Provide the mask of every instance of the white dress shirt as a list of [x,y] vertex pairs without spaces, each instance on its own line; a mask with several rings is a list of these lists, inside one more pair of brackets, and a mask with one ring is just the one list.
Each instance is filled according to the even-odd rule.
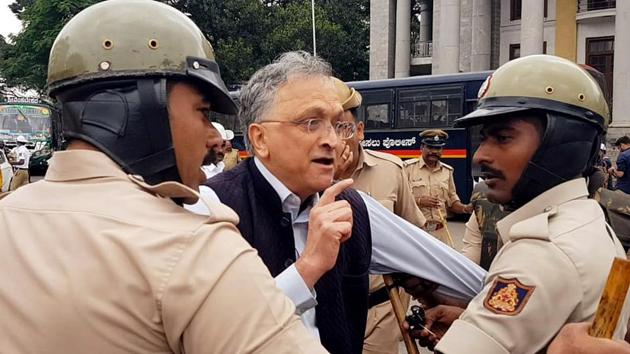
[[221,161],[216,164],[204,165],[200,168],[204,173],[206,177],[206,179],[208,179],[224,171],[225,165],[223,161]]
[[[437,292],[469,301],[481,290],[486,273],[483,269],[453,249],[444,244],[426,232],[392,213],[366,194],[359,192],[366,205],[372,234],[372,257],[369,271],[373,274],[385,274],[399,272],[410,274],[440,284]],[[283,212],[289,213],[291,217],[297,258],[305,248],[308,230],[308,221],[311,208],[319,202],[319,195],[315,194],[306,208],[300,212],[301,200],[268,170],[260,160],[254,157],[256,166],[278,194],[282,203]],[[295,304],[296,312],[313,335],[319,338],[319,333],[315,321],[316,293],[307,286],[293,264],[275,277],[278,286]]]

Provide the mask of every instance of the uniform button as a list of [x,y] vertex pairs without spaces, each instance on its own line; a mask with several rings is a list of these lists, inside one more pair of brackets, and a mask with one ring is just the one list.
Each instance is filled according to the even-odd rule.
[[553,207],[549,206],[544,208],[544,212],[549,212],[553,209],[551,208]]

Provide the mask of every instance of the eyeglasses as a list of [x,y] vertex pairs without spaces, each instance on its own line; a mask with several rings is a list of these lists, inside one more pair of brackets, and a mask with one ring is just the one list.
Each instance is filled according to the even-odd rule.
[[300,128],[310,134],[320,134],[322,135],[332,128],[335,133],[339,138],[344,140],[352,138],[356,131],[356,124],[351,122],[337,122],[333,125],[327,121],[322,119],[307,119],[309,120],[295,121],[267,120],[261,121],[257,123],[274,123],[291,124]]

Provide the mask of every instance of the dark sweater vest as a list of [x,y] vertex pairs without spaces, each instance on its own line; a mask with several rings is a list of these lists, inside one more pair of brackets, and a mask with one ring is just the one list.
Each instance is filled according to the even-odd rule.
[[[361,354],[367,316],[368,272],[371,256],[371,234],[366,206],[356,190],[348,189],[336,197],[350,202],[353,212],[353,222],[352,237],[342,245],[335,267],[324,275],[315,286],[318,304],[316,308],[316,322],[322,343],[327,350],[334,354]],[[283,213],[280,198],[255,165],[252,158],[231,170],[220,174],[207,181],[206,185],[214,190],[222,202],[230,207],[239,215],[240,221],[238,227],[244,238],[255,248],[274,277],[290,266],[295,260],[295,246],[290,214]]]

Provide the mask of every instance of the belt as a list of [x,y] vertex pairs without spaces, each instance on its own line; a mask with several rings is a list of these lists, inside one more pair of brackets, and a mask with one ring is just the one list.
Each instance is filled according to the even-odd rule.
[[381,304],[390,300],[389,297],[388,292],[386,287],[384,287],[368,295],[368,308],[370,309],[375,306]]
[[15,168],[16,170],[20,170],[27,171],[30,169],[26,168]]

